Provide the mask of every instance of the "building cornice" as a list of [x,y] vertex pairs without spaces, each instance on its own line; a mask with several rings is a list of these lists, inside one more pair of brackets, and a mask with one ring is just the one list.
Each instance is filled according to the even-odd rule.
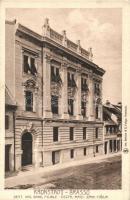
[[[27,35],[32,38],[33,38],[41,43],[41,46],[44,46],[44,44],[47,44],[55,48],[59,49],[64,53],[67,55],[70,55],[76,58],[80,63],[84,63],[85,66],[86,64],[86,68],[90,68],[89,67],[93,69],[95,73],[99,73],[102,77],[105,72],[105,70],[101,68],[97,65],[91,61],[89,59],[89,52],[82,48],[81,49],[81,53],[77,52],[76,47],[77,45],[69,40],[67,39],[68,42],[73,44],[75,47],[75,49],[69,48],[68,44],[67,46],[66,46],[62,44],[61,39],[60,42],[59,42],[50,36],[43,36],[22,25],[20,24],[18,24],[17,26],[16,35],[19,32]],[[62,37],[63,36],[54,31],[56,33]],[[83,52],[85,53],[82,53]]]

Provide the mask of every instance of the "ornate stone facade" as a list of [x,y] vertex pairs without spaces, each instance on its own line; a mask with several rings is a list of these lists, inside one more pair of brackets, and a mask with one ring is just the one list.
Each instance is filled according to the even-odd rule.
[[[10,58],[6,56],[6,83],[11,91],[17,103],[17,107],[15,121],[15,145],[14,147],[16,152],[15,159],[15,169],[18,170],[27,165],[33,165],[37,167],[70,161],[72,159],[87,159],[87,157],[97,156],[103,153],[103,132],[102,109],[102,77],[105,71],[92,62],[92,48],[88,51],[82,48],[79,41],[77,44],[69,40],[65,31],[63,31],[63,35],[59,34],[50,27],[48,18],[42,28],[43,35],[38,34],[20,24],[16,24],[15,22],[6,22],[6,37],[14,38],[11,40],[6,40],[6,52],[8,56],[12,47],[14,53]],[[73,148],[74,152],[74,157],[70,158],[70,152]],[[8,84],[12,81],[13,85]],[[85,147],[87,151],[83,151]],[[87,152],[85,156],[83,152]]]

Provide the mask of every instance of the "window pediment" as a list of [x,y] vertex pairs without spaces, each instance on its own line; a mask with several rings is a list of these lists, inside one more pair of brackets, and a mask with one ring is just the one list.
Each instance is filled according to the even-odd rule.
[[31,79],[29,79],[23,84],[26,88],[30,89],[34,89],[38,88],[38,87],[35,80]]

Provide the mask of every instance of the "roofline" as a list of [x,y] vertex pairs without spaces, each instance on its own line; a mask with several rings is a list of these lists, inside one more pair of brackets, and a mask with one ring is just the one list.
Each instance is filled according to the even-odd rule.
[[[69,53],[70,55],[74,54],[72,55],[77,58],[82,61],[83,61],[92,67],[97,71],[102,74],[100,75],[103,76],[105,72],[105,70],[97,65],[93,62],[81,55],[66,47],[61,44],[60,44],[52,39],[52,38],[45,36],[44,37],[41,35],[30,29],[25,26],[21,25],[23,24],[18,23],[17,26],[17,31],[23,32],[24,33],[34,38],[40,42],[45,43],[45,42],[50,44],[58,48],[61,48],[65,53]],[[73,43],[76,45],[75,43],[71,41]],[[82,48],[82,49],[86,51],[86,50]]]

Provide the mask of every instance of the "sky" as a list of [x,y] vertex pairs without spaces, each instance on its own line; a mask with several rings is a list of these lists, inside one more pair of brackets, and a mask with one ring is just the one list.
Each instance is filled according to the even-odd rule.
[[45,17],[49,18],[49,23],[51,28],[60,33],[66,29],[67,37],[74,42],[80,39],[81,46],[87,50],[90,47],[92,47],[93,53],[93,62],[103,68],[106,72],[103,78],[103,100],[104,104],[108,99],[111,103],[115,104],[121,101],[121,95],[122,87],[121,89],[122,78],[121,80],[122,74],[121,75],[122,67],[122,13],[121,9],[117,8],[83,8],[79,9],[75,8],[42,8],[30,8],[32,9],[24,8],[7,8],[6,11],[6,19],[11,20],[15,18],[17,22],[22,24],[35,31],[40,34],[42,34],[42,27],[44,23]]

